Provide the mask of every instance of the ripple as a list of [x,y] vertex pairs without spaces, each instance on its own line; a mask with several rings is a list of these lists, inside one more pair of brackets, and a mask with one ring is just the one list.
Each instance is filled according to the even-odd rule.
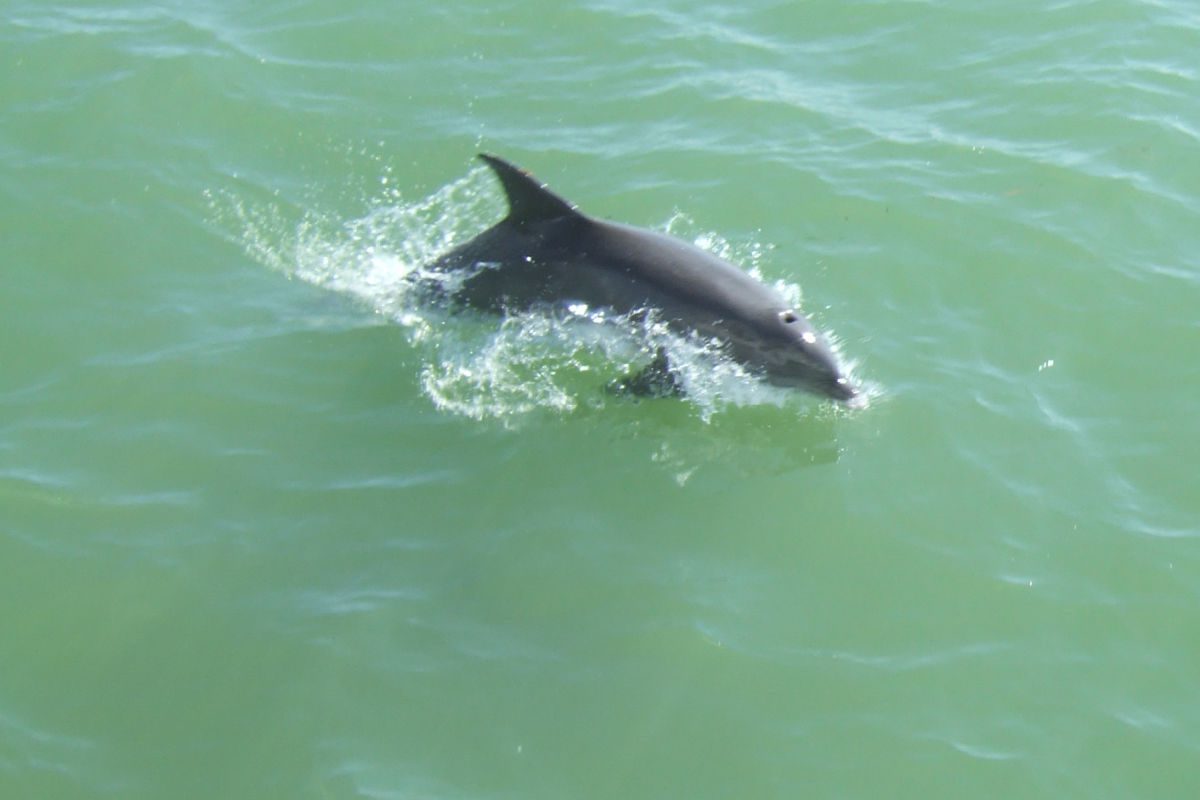
[[998,654],[1012,651],[1016,648],[1009,644],[1001,642],[978,642],[918,653],[896,654],[869,654],[847,651],[827,651],[822,654],[832,659],[887,672],[903,673],[956,664],[968,660],[985,659]]
[[352,588],[348,589],[326,591],[310,590],[303,592],[298,601],[300,607],[322,616],[340,616],[371,613],[393,609],[400,605],[406,605],[427,599],[427,593],[417,588],[392,589],[386,588]]
[[131,789],[126,781],[115,779],[108,768],[102,767],[104,754],[96,742],[88,738],[57,731],[32,721],[10,710],[13,706],[7,703],[0,703],[0,775],[13,774],[18,776],[18,783],[31,784],[30,776],[43,776],[51,781],[45,785],[67,785],[88,793],[121,794]]
[[1015,752],[1000,750],[986,746],[968,743],[957,740],[950,740],[946,742],[957,751],[973,758],[988,761],[1007,761],[1022,758],[1021,754]]
[[423,472],[389,475],[371,475],[359,477],[339,477],[326,482],[315,483],[306,481],[293,483],[286,487],[292,490],[304,492],[321,491],[344,492],[381,491],[405,490],[428,485],[456,483],[463,478],[457,471],[447,470],[428,470]]

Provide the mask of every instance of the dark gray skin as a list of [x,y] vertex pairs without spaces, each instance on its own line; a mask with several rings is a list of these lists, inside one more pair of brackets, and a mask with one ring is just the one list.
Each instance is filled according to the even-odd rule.
[[457,301],[483,310],[522,310],[542,304],[584,303],[591,309],[606,308],[623,315],[651,309],[673,330],[684,335],[694,333],[720,341],[729,355],[775,385],[798,388],[844,402],[856,396],[824,337],[777,292],[733,265],[700,248],[664,234],[589,217],[553,193],[526,172],[492,155],[480,155],[501,181],[511,208],[506,219],[438,259],[434,271],[483,267],[466,279],[452,297]]

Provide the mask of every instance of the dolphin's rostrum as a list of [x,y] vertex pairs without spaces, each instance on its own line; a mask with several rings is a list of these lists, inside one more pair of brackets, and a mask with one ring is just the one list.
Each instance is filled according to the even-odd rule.
[[[825,338],[777,292],[733,265],[700,248],[665,234],[588,217],[521,169],[493,155],[480,155],[502,183],[510,209],[504,220],[441,257],[433,266],[434,271],[474,270],[453,293],[454,300],[473,307],[497,311],[525,309],[542,304],[581,303],[592,309],[610,309],[620,315],[649,311],[681,335],[695,334],[721,342],[726,353],[773,384],[801,389],[846,402],[856,395]],[[669,370],[664,353],[660,351],[650,369]],[[663,385],[660,380],[635,379],[633,384]]]

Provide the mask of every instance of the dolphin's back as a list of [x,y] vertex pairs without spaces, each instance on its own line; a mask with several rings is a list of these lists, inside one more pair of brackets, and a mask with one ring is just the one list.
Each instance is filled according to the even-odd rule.
[[670,306],[686,305],[696,312],[708,310],[718,318],[732,314],[750,315],[760,313],[762,309],[783,310],[787,303],[780,294],[732,264],[695,245],[665,234],[618,223],[591,220],[584,239],[589,245],[590,258],[604,263],[604,267],[624,279],[621,283],[630,297],[628,304],[633,307],[646,303],[667,310]]
[[473,268],[473,272],[454,295],[457,302],[487,310],[521,310],[539,304],[581,302],[591,307],[608,307],[620,315],[647,308],[657,309],[667,321],[686,318],[691,326],[732,316],[754,315],[785,308],[785,301],[778,293],[712,253],[668,235],[576,214],[522,228],[507,219],[440,259],[435,268]]
[[481,157],[499,178],[510,206],[504,220],[439,259],[433,268],[444,270],[471,268],[473,272],[454,295],[456,301],[486,310],[521,309],[541,303],[569,301],[626,313],[644,308],[656,308],[668,319],[685,317],[694,328],[697,321],[763,313],[765,309],[782,310],[786,303],[778,293],[710,252],[670,235],[588,217],[521,169],[497,157],[481,153]]

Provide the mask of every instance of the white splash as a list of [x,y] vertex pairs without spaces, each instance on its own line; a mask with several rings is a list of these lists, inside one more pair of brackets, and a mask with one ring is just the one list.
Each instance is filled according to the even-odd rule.
[[[562,308],[508,315],[501,319],[481,314],[454,314],[422,300],[414,276],[452,288],[462,274],[437,273],[428,266],[440,255],[501,219],[504,202],[490,175],[482,166],[421,200],[406,202],[391,188],[360,217],[347,219],[311,210],[288,210],[280,201],[250,202],[234,192],[210,193],[210,209],[251,258],[289,276],[354,298],[376,314],[403,326],[420,359],[420,386],[437,408],[468,417],[511,420],[539,411],[568,413],[584,405],[594,407],[621,400],[605,392],[606,385],[643,367],[662,346],[697,416],[706,422],[727,406],[785,405],[798,395],[754,379],[744,367],[724,356],[715,342],[676,335],[651,316],[619,316],[573,301]],[[761,278],[759,266],[769,249],[752,240],[735,244],[717,234],[702,231],[686,216],[677,212],[663,228],[745,268]],[[781,281],[774,285],[794,307],[800,307],[800,287]]]

